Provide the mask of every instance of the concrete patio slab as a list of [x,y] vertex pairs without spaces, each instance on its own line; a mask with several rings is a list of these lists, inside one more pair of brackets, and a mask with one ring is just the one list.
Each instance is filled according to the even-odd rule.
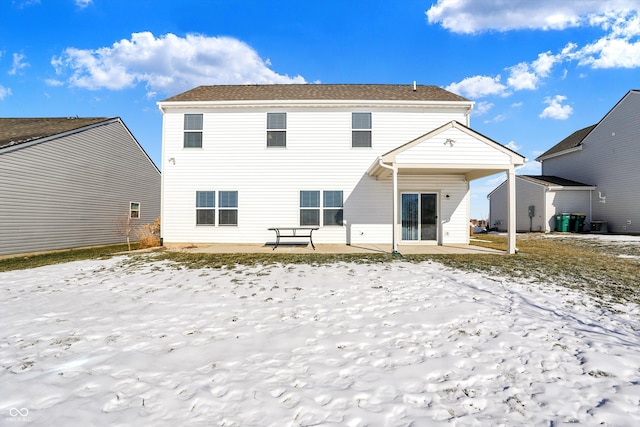
[[[169,250],[194,253],[277,253],[318,254],[391,253],[391,244],[354,245],[336,244],[316,244],[316,251],[309,244],[280,244],[274,251],[272,244],[169,244],[164,246]],[[397,250],[402,254],[504,254],[507,252],[471,245],[400,245]]]

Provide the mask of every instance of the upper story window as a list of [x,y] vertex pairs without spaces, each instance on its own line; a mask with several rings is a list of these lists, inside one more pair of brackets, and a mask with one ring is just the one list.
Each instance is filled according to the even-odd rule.
[[267,113],[267,147],[286,147],[286,113]]
[[371,113],[358,113],[354,112],[352,115],[352,147],[372,147]]
[[184,148],[202,148],[203,128],[203,114],[184,114]]

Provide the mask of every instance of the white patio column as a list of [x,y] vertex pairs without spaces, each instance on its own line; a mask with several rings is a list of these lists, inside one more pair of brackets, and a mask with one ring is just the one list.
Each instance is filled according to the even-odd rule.
[[516,254],[516,185],[515,170],[512,164],[507,172],[508,202],[507,214],[508,220],[508,243],[507,254]]
[[397,255],[398,251],[397,235],[398,233],[397,229],[398,219],[398,172],[397,167],[394,163],[392,173],[393,198],[392,229],[392,253]]

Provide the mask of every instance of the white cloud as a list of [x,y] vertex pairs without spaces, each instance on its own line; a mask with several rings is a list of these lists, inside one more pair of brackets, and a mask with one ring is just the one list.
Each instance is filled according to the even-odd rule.
[[456,83],[452,83],[448,86],[445,89],[465,97],[476,98],[492,95],[499,95],[503,96],[507,95],[507,87],[499,82],[501,78],[499,75],[495,77],[483,76],[475,76],[466,78],[460,82]]
[[13,60],[11,69],[8,72],[8,74],[13,75],[17,74],[19,71],[29,66],[29,64],[25,62],[23,62],[26,57],[22,54],[17,53],[13,53]]
[[177,93],[203,84],[234,84],[305,83],[305,79],[300,76],[291,77],[277,73],[268,67],[267,63],[248,45],[236,39],[227,37],[214,37],[192,34],[180,37],[170,33],[156,38],[151,32],[133,33],[130,40],[124,39],[115,43],[110,47],[104,47],[93,50],[86,50],[68,47],[60,57],[54,57],[51,62],[60,76],[70,72],[67,82],[72,86],[95,90],[103,88],[117,90],[135,86],[141,83],[151,92]]
[[76,7],[77,6],[81,8],[85,8],[92,4],[93,0],[75,0]]
[[564,96],[560,95],[557,95],[553,97],[546,97],[544,102],[547,106],[538,117],[543,118],[550,118],[558,120],[566,120],[573,112],[573,108],[568,105],[562,105],[562,102],[568,99]]
[[541,175],[541,163],[537,162],[538,161],[526,159],[524,165],[517,167],[516,170],[517,174],[524,175]]
[[539,78],[535,73],[531,72],[528,64],[524,63],[520,63],[516,65],[509,68],[510,74],[509,78],[506,80],[509,86],[516,90],[530,89],[531,90],[536,89]]
[[508,118],[503,114],[499,114],[497,115],[491,119],[489,119],[484,121],[485,124],[493,123],[497,123],[502,122]]
[[61,81],[56,79],[45,79],[45,84],[47,84],[49,86],[56,87],[64,85],[64,82]]
[[521,146],[516,144],[515,141],[509,141],[505,146],[510,149],[514,151],[520,150]]
[[0,101],[4,100],[6,97],[11,95],[11,89],[9,88],[5,88],[4,86],[0,85]]
[[637,10],[640,6],[640,0],[564,0],[560,2],[556,0],[510,0],[507,5],[503,0],[438,0],[436,4],[431,6],[426,13],[429,23],[438,24],[455,33],[474,33],[491,30],[505,31],[523,29],[561,30],[571,27],[601,25],[598,17],[607,16],[622,11]]
[[487,113],[493,108],[494,104],[489,102],[483,101],[475,104],[472,114],[477,115],[483,115]]

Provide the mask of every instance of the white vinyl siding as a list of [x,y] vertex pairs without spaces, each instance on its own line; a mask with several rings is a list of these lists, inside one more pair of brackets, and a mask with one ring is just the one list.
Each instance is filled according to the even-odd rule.
[[398,155],[396,159],[399,164],[414,164],[423,163],[437,165],[469,165],[494,164],[509,165],[510,161],[509,155],[505,153],[497,153],[495,149],[485,144],[479,142],[469,135],[457,129],[453,128],[443,132],[436,136],[416,146],[406,150]]
[[[352,110],[347,108],[321,108],[303,107],[286,109],[286,150],[265,150],[265,122],[268,108],[255,108],[204,109],[203,149],[196,152],[182,149],[182,116],[186,110],[169,108],[164,115],[164,193],[163,236],[166,242],[263,243],[274,238],[270,227],[298,226],[300,222],[300,190],[342,190],[343,194],[343,213],[344,227],[324,227],[313,234],[315,243],[345,243],[349,241],[382,243],[391,241],[391,180],[378,181],[365,173],[378,156],[453,120],[466,123],[465,109],[372,109],[373,124],[376,137],[375,150],[356,150],[351,147]],[[196,227],[193,221],[193,194],[200,189],[203,182],[215,183],[217,188],[233,188],[242,196],[238,201],[238,210],[242,216],[237,227]],[[460,231],[450,229],[444,242],[468,242],[468,225],[465,219]],[[428,189],[440,191],[441,184],[436,180]],[[467,212],[467,199],[463,199],[462,212]],[[463,184],[462,178],[456,177],[454,181]]]

